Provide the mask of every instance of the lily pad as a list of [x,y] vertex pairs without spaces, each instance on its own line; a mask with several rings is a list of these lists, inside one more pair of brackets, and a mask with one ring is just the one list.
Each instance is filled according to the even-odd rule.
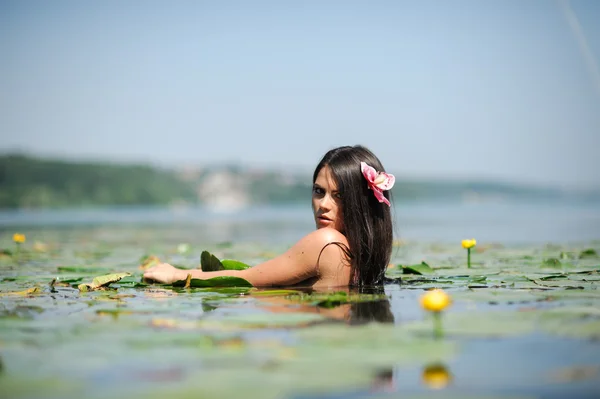
[[25,290],[14,292],[6,292],[0,293],[0,296],[27,296],[41,293],[41,291],[39,287],[32,287]]
[[221,260],[221,264],[224,270],[244,270],[250,268],[251,266],[239,261],[230,259],[223,259],[225,260]]
[[563,265],[562,264],[560,260],[556,258],[547,258],[549,259],[545,259],[542,263],[542,267],[559,268]]
[[208,251],[203,251],[201,254],[201,270],[206,272],[213,271],[219,271],[224,269],[223,265],[219,259]]
[[[204,288],[209,287],[253,287],[248,281],[244,279],[239,277],[227,276],[221,276],[208,279],[196,279],[192,278],[189,282],[189,286],[192,287]],[[175,287],[186,287],[186,280],[180,280],[176,281],[171,284]]]
[[580,252],[579,257],[580,259],[587,258],[598,258],[598,254],[595,250],[590,248],[591,249],[586,249]]
[[124,277],[132,275],[126,272],[124,273],[115,273],[102,276],[95,277],[91,284],[85,283],[78,285],[78,289],[83,292],[96,290],[105,288],[111,284],[120,280]]
[[433,269],[425,262],[424,261],[419,264],[404,266],[402,266],[403,273],[406,274],[416,274],[420,275],[429,274],[433,274],[435,273]]

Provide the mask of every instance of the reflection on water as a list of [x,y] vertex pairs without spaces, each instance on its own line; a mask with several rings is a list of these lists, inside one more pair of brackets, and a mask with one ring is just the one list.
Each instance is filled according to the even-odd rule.
[[448,368],[444,364],[440,363],[428,364],[430,365],[425,366],[422,372],[422,383],[426,386],[432,389],[437,389],[435,390],[446,388],[452,381],[452,376]]
[[376,373],[371,386],[371,391],[378,393],[379,392],[394,392],[397,390],[396,381],[394,377],[394,371],[391,367],[390,369],[386,369]]
[[[394,323],[395,319],[391,309],[390,301],[385,295],[384,288],[356,289],[346,287],[333,289],[294,289],[294,291],[308,295],[312,300],[297,295],[273,296],[268,295],[270,289],[260,289],[256,291],[268,294],[257,298],[257,305],[263,309],[275,313],[307,313],[318,314],[329,319],[341,321],[351,325],[359,325],[373,322],[384,323]],[[304,304],[297,299],[302,298],[304,302],[319,302],[315,304]],[[335,299],[341,295],[342,300]],[[334,300],[327,299],[334,298]]]

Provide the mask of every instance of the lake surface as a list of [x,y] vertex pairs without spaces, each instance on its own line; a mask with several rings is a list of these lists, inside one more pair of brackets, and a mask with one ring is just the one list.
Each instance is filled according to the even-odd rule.
[[[434,202],[399,204],[394,209],[396,237],[405,240],[455,242],[466,237],[476,237],[481,241],[508,243],[579,242],[600,239],[600,202],[517,202],[505,201],[500,202],[466,203],[452,203]],[[254,240],[270,242],[287,242],[296,240],[314,228],[309,204],[285,206],[255,207],[234,211],[230,213],[216,212],[201,208],[171,208],[137,207],[92,209],[40,210],[0,210],[0,228],[33,227],[73,227],[117,224],[128,226],[153,225],[172,227],[186,227],[199,234],[202,239],[231,240]]]
[[[251,288],[178,288],[140,283],[140,261],[150,255],[183,267],[198,267],[201,250],[209,250],[221,259],[237,259],[253,265],[276,256],[313,228],[309,206],[252,208],[224,214],[197,208],[120,208],[85,210],[0,211],[0,325],[0,394],[13,398],[186,398],[190,397],[257,398],[361,398],[416,397],[505,398],[596,398],[600,392],[600,215],[598,203],[400,203],[396,209],[397,239],[388,281],[382,292],[363,294],[345,290],[346,301],[333,292],[255,290]],[[453,304],[443,315],[444,338],[434,339],[431,318],[420,308],[419,299],[430,288],[442,288],[452,296]],[[106,291],[79,292],[77,284],[90,282],[94,277],[115,272],[132,273]],[[470,270],[460,241],[471,236],[478,240]],[[404,267],[426,261],[434,270],[428,275],[408,274]],[[11,235],[17,230],[28,238],[18,254]]]

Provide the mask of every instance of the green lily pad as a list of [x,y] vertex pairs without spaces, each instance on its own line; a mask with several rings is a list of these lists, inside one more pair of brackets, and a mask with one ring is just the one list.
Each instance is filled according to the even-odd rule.
[[224,269],[223,265],[219,259],[208,251],[203,251],[201,254],[201,270],[206,272],[213,271],[219,271]]
[[252,267],[242,262],[235,260],[227,259],[223,259],[225,260],[221,260],[221,262],[223,269],[228,270],[244,270],[249,268]]
[[402,266],[402,270],[404,274],[416,274],[420,275],[429,274],[433,274],[435,273],[433,269],[425,262],[424,261],[419,264],[404,266]]
[[94,278],[91,284],[87,283],[79,284],[78,289],[83,292],[97,290],[100,289],[105,288],[112,283],[117,282],[124,277],[132,275],[126,272],[124,273],[116,273],[100,276]]
[[547,258],[549,259],[545,259],[542,263],[542,267],[559,268],[563,265],[562,264],[560,260],[556,258]]
[[40,288],[38,287],[32,287],[25,290],[14,292],[0,292],[0,296],[23,296],[23,297],[36,294],[40,294],[42,292]]
[[580,259],[587,258],[598,258],[598,254],[595,250],[590,248],[591,249],[586,249],[580,252],[579,257]]
[[[220,276],[208,279],[196,279],[192,278],[190,281],[190,287],[206,288],[207,287],[253,287],[248,281],[244,279],[239,277],[227,276]],[[175,287],[184,287],[186,284],[186,280],[175,281],[172,285]]]

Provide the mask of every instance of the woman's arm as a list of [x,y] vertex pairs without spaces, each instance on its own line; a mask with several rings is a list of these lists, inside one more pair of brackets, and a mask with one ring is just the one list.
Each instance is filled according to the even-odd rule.
[[333,242],[340,242],[347,245],[345,237],[336,230],[329,228],[324,228],[315,231],[304,237],[286,252],[276,258],[244,270],[225,270],[213,272],[204,272],[200,270],[181,270],[167,264],[162,264],[149,269],[144,274],[144,279],[165,283],[186,279],[188,274],[197,279],[208,279],[221,276],[231,276],[243,278],[255,286],[286,286],[295,284],[318,275],[320,270],[326,269],[333,270],[329,267],[338,267],[342,263],[348,262],[343,257],[343,252],[334,245],[329,245],[321,252],[326,245]]

